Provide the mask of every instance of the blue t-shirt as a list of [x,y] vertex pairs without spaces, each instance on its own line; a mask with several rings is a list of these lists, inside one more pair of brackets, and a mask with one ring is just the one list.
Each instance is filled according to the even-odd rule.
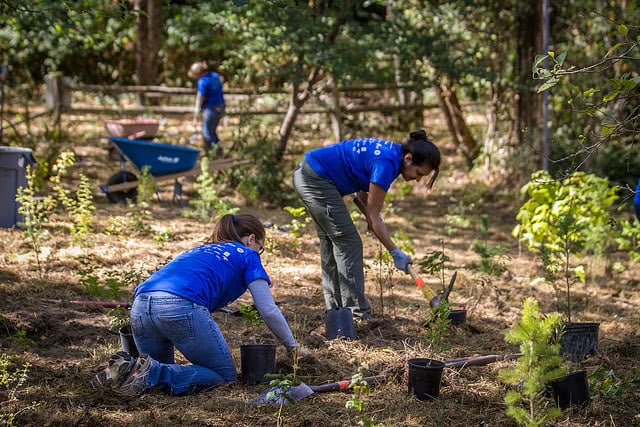
[[640,178],[639,180],[636,189],[636,193],[634,197],[634,204],[636,205],[640,205]]
[[270,283],[269,278],[261,263],[259,253],[237,242],[226,242],[202,245],[186,251],[164,266],[136,288],[134,297],[141,293],[155,291],[165,291],[206,307],[212,312],[239,298],[247,289],[248,285],[256,279],[263,279]]
[[222,84],[219,75],[214,72],[208,72],[197,81],[197,88],[200,93],[205,99],[204,108],[213,108],[225,103],[224,98]]
[[342,196],[360,191],[369,191],[369,183],[375,183],[387,191],[394,180],[399,176],[402,159],[402,146],[391,141],[371,138],[359,138],[352,140],[347,140],[324,147],[311,150],[305,154],[306,161],[315,172],[322,177],[333,181]]

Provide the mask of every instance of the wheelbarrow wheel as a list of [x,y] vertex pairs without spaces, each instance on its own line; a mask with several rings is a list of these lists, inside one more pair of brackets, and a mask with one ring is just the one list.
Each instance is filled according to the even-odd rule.
[[[117,203],[121,202],[126,203],[126,199],[127,200],[135,201],[137,197],[137,188],[134,187],[130,189],[119,191],[107,192],[106,195],[108,199],[111,203]],[[123,172],[118,172],[112,175],[107,181],[107,186],[119,184],[127,182],[132,182],[137,181],[136,175],[128,171]]]

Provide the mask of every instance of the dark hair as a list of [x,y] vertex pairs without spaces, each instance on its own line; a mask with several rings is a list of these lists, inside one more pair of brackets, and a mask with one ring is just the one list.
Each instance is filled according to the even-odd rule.
[[230,242],[235,241],[240,242],[242,237],[248,236],[254,234],[257,240],[264,241],[266,235],[264,226],[255,216],[247,214],[241,214],[235,215],[227,214],[222,217],[215,226],[207,242],[208,243]]
[[410,152],[412,156],[412,161],[415,165],[420,166],[428,165],[433,171],[432,176],[427,186],[430,191],[439,174],[439,169],[441,161],[441,155],[439,150],[435,144],[428,138],[425,130],[422,129],[413,131],[409,134],[409,138],[402,146],[402,155],[403,157]]

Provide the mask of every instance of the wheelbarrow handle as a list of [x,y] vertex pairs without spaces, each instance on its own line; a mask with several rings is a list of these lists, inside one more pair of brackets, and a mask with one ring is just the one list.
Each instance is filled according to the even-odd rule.
[[[341,391],[348,391],[349,387],[351,383],[351,380],[344,380],[336,382],[315,386],[308,386],[316,393],[324,392]],[[383,375],[364,377],[363,380],[372,385],[377,384],[383,381],[386,377]]]

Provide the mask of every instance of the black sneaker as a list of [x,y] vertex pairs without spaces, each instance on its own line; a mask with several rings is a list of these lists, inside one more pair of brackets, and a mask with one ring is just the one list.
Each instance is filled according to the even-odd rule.
[[135,364],[136,360],[124,351],[118,351],[110,359],[106,368],[96,374],[90,381],[91,386],[95,389],[102,387],[107,387],[120,386],[124,381],[132,370]]
[[222,158],[223,154],[223,149],[219,143],[215,144],[215,151],[217,158]]

